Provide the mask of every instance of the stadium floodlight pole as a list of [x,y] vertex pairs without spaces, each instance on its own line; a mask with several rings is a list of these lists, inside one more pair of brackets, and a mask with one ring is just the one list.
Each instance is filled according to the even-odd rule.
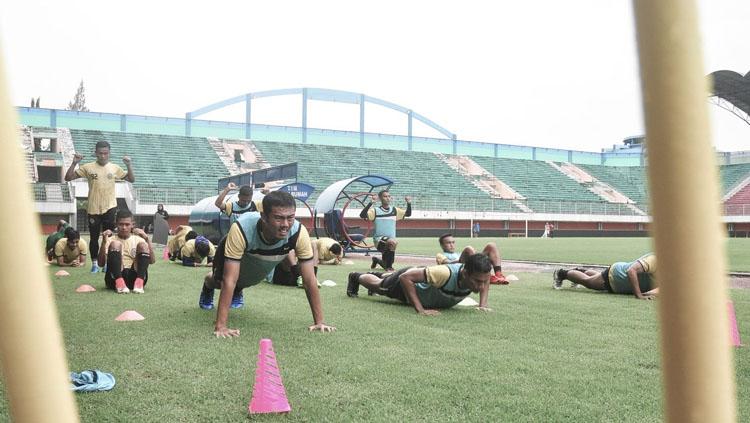
[[648,155],[648,171],[656,254],[659,262],[658,278],[660,291],[659,305],[662,361],[666,420],[672,422],[733,422],[736,418],[735,385],[727,313],[727,288],[723,230],[720,218],[718,172],[710,139],[707,104],[708,82],[703,71],[696,6],[692,0],[634,0]]
[[44,266],[39,242],[41,235],[25,173],[21,150],[17,147],[18,131],[16,112],[11,105],[5,80],[4,63],[0,51],[0,139],[5,140],[3,150],[4,162],[0,169],[0,194],[5,200],[0,203],[0,269],[4,269],[0,288],[0,356],[12,420],[19,422],[78,422],[78,416],[70,385],[61,333],[53,300],[50,279]]

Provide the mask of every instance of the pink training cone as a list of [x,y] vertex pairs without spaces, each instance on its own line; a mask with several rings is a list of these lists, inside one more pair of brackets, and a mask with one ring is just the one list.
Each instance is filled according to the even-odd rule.
[[127,310],[122,313],[118,316],[117,316],[115,320],[118,321],[138,321],[143,320],[146,318],[140,314],[136,311],[132,310]]
[[169,260],[169,249],[165,247],[163,251],[163,260]]
[[63,270],[60,270],[55,273],[55,276],[68,276],[70,275],[67,271]]
[[728,311],[730,323],[730,329],[732,346],[737,347],[742,347],[740,336],[736,319],[736,315],[732,301],[728,301],[727,304]]
[[93,286],[86,284],[81,284],[76,290],[76,292],[80,293],[95,292],[96,290]]
[[248,412],[252,414],[269,413],[287,413],[291,411],[280,374],[272,344],[271,339],[261,339],[256,369],[256,374],[251,401],[248,407]]

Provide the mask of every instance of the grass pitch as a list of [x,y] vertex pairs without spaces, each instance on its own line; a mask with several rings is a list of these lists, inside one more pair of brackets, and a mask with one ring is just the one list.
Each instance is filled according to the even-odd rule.
[[[492,286],[489,301],[493,314],[457,307],[434,317],[417,316],[412,309],[382,297],[347,298],[345,294],[346,273],[367,268],[368,260],[355,259],[355,265],[321,266],[318,279],[338,282],[335,288],[321,288],[326,321],[339,329],[333,334],[308,333],[305,328],[313,322],[303,290],[264,284],[245,290],[246,307],[230,311],[230,326],[242,329],[241,338],[222,341],[211,336],[215,311],[204,311],[196,307],[204,269],[190,269],[160,260],[152,267],[145,295],[117,295],[103,288],[103,274],[90,275],[87,268],[73,269],[69,277],[54,277],[55,267],[49,269],[63,333],[69,369],[75,371],[94,368],[113,373],[118,382],[113,391],[75,395],[83,422],[160,422],[247,421],[247,405],[251,396],[259,339],[271,337],[292,410],[287,416],[254,416],[251,420],[272,421],[661,421],[662,417],[657,301],[644,301],[580,289],[552,290],[549,273],[515,273],[521,280],[508,286]],[[750,357],[747,347],[735,349],[739,421],[750,421]],[[750,290],[730,290],[744,342],[750,343]],[[558,247],[568,240],[500,240],[505,258],[515,258],[524,241],[540,241],[544,247],[528,246],[528,254],[539,253],[539,248]],[[135,309],[146,317],[145,321],[124,323],[113,321],[120,312]],[[401,251],[412,252],[435,241],[403,239]],[[93,284],[99,291],[87,294],[74,293],[81,283]],[[9,421],[8,404],[0,402],[0,420]],[[550,261],[575,261],[568,250]],[[602,264],[624,258],[604,256],[593,262]],[[623,257],[636,258],[643,248],[637,246]],[[397,266],[408,264],[397,258]]]

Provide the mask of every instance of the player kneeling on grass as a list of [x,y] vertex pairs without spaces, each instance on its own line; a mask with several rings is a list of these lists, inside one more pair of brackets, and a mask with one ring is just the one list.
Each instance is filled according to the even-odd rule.
[[56,260],[56,264],[61,267],[69,266],[72,267],[79,267],[85,265],[86,257],[86,253],[88,246],[85,240],[81,239],[78,231],[70,227],[65,230],[65,237],[58,240],[54,246],[53,253]]
[[66,236],[65,231],[72,227],[66,221],[61,219],[58,222],[55,232],[49,235],[46,240],[45,246],[45,250],[47,257],[48,262],[52,262],[55,257],[54,252],[55,246],[58,241]]
[[[463,263],[467,257],[476,253],[473,247],[469,246],[465,247],[460,254],[456,252],[455,240],[452,234],[447,233],[440,236],[439,241],[441,247],[443,251],[435,256],[437,265],[457,263]],[[502,271],[500,252],[496,244],[491,242],[485,245],[482,253],[488,256],[493,266],[493,274],[490,279],[490,284],[500,284],[504,285],[509,283]]]
[[[207,266],[211,266],[216,252],[216,247],[206,238],[202,236],[197,236],[196,238],[186,241],[180,252],[182,263],[183,266],[196,267]],[[202,262],[206,259],[206,263]]]
[[569,269],[557,268],[553,273],[553,285],[554,289],[560,289],[564,280],[568,280],[594,290],[603,291],[619,294],[632,294],[639,299],[651,299],[658,295],[655,278],[656,268],[656,256],[652,253],[648,253],[632,262],[616,262],[603,271],[580,268]]
[[185,243],[198,237],[197,233],[189,226],[185,225],[181,225],[177,227],[174,235],[167,241],[167,248],[169,252],[169,257],[171,261],[181,260],[181,250]]
[[481,294],[478,309],[484,311],[492,311],[487,305],[489,289],[489,280],[492,274],[492,265],[488,256],[484,254],[474,254],[467,257],[464,263],[457,263],[425,267],[413,267],[401,269],[393,273],[383,273],[373,272],[364,274],[355,272],[349,274],[347,289],[347,295],[351,297],[358,297],[359,284],[365,286],[369,292],[387,296],[413,306],[418,314],[425,315],[435,315],[440,314],[438,310],[453,307],[473,292]]
[[277,191],[264,196],[261,213],[254,212],[244,213],[231,226],[228,234],[219,244],[213,266],[213,271],[205,277],[198,305],[204,309],[212,309],[214,289],[221,289],[214,332],[217,337],[230,337],[239,336],[240,330],[227,328],[229,309],[241,307],[244,303],[242,289],[260,283],[289,252],[294,250],[313,317],[314,323],[308,330],[328,332],[336,329],[324,323],[321,301],[313,268],[313,252],[309,236],[305,227],[295,220],[296,206],[295,200],[289,193]]
[[144,293],[144,287],[148,280],[148,267],[155,262],[152,244],[146,233],[141,228],[134,228],[133,216],[129,210],[121,210],[117,212],[116,221],[117,233],[113,234],[111,230],[105,230],[102,234],[102,241],[98,254],[98,266],[102,267],[106,265],[105,284],[108,289],[112,289],[121,294],[127,293],[131,290],[135,293]]

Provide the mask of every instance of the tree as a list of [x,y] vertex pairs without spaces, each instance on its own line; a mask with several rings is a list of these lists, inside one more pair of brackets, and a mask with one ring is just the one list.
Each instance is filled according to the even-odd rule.
[[68,104],[67,110],[80,111],[85,111],[83,112],[89,111],[85,104],[86,101],[85,96],[85,90],[83,80],[81,80],[80,84],[74,97],[73,101]]

